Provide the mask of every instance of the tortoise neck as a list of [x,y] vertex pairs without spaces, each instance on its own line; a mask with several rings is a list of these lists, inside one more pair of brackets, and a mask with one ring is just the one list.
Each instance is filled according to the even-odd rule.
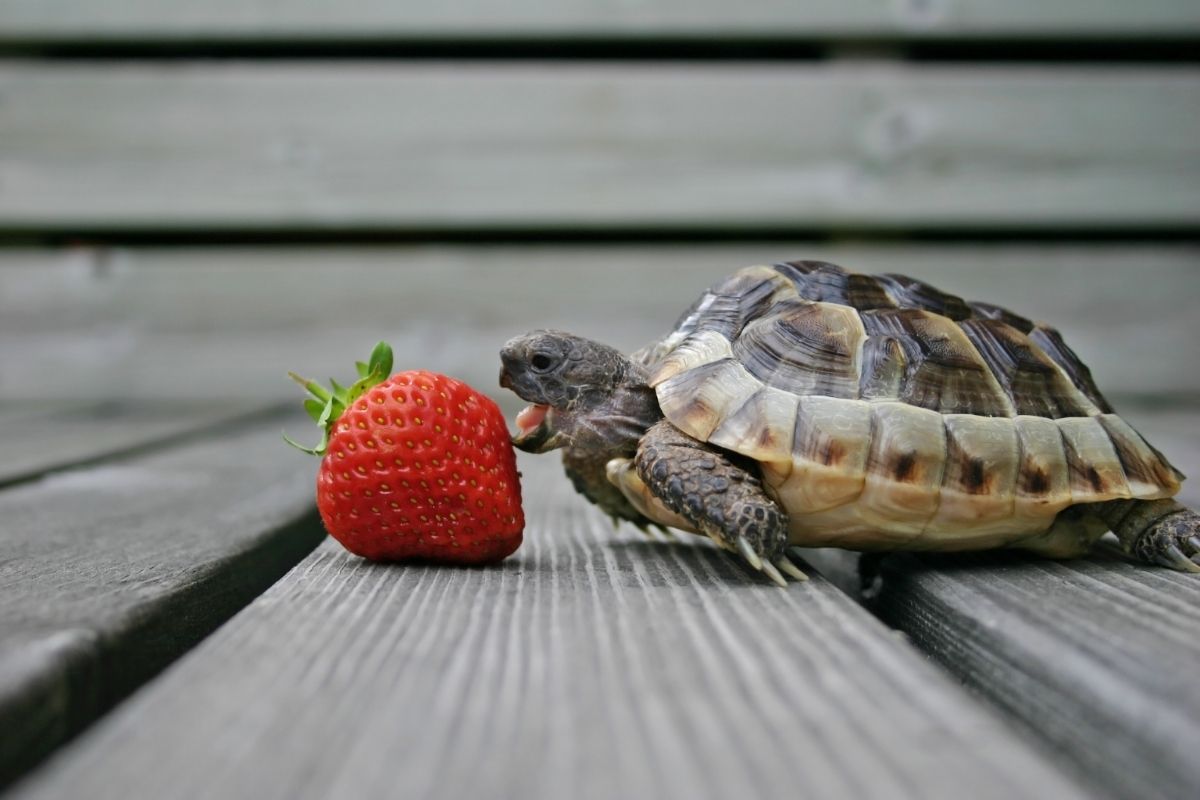
[[581,457],[585,452],[589,459],[631,456],[636,452],[637,444],[648,428],[663,417],[655,391],[648,385],[646,369],[628,360],[624,366],[622,378],[607,397],[578,417],[569,448]]
[[642,516],[625,498],[621,491],[607,479],[607,464],[615,458],[632,458],[636,453],[639,442],[648,429],[662,417],[655,391],[647,384],[645,369],[630,361],[623,378],[605,399],[575,419],[569,443],[563,450],[563,466],[575,489],[614,518],[644,523]]

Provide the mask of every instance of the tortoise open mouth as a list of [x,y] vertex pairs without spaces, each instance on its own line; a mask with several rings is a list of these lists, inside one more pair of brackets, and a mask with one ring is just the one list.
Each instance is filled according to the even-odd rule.
[[515,421],[518,432],[513,438],[513,444],[519,448],[528,452],[534,452],[550,436],[550,427],[547,422],[547,418],[550,406],[536,403],[525,407],[518,414]]
[[524,452],[535,453],[544,453],[562,446],[566,443],[561,432],[555,425],[555,411],[551,406],[535,403],[526,407],[519,412],[516,419],[518,433],[512,437],[513,445]]

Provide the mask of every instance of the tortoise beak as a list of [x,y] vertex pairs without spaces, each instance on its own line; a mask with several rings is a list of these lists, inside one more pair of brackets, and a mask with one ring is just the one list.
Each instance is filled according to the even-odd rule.
[[[534,404],[525,408],[518,414],[517,421],[518,433],[512,437],[513,445],[524,452],[535,453],[543,453],[563,445],[561,433],[553,429],[550,423],[551,413],[549,407],[539,404]],[[507,364],[501,368],[498,385],[522,396]],[[537,424],[530,424],[531,418]]]

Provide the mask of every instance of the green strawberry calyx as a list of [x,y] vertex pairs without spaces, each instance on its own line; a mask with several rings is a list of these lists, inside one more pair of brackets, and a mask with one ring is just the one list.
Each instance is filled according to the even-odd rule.
[[393,351],[388,343],[380,341],[374,348],[368,362],[355,362],[359,378],[348,387],[342,386],[335,380],[330,379],[330,389],[317,382],[300,376],[293,372],[288,373],[289,377],[302,386],[313,396],[304,400],[304,409],[322,430],[321,441],[314,447],[304,447],[284,434],[283,438],[290,445],[308,454],[321,456],[325,454],[331,432],[338,419],[366,391],[384,381],[390,376],[393,364]]

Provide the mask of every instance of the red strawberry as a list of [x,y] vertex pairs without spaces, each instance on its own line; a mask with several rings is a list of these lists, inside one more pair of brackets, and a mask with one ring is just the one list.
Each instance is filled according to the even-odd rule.
[[521,545],[524,520],[515,455],[503,415],[495,402],[458,380],[432,372],[413,369],[387,377],[392,365],[392,350],[382,341],[375,349],[368,364],[358,363],[359,380],[348,388],[331,381],[332,390],[292,374],[316,398],[305,400],[305,407],[325,433],[316,448],[295,447],[323,457],[317,479],[317,504],[327,531],[351,552],[372,560],[424,559],[460,563],[481,563],[501,560]]

